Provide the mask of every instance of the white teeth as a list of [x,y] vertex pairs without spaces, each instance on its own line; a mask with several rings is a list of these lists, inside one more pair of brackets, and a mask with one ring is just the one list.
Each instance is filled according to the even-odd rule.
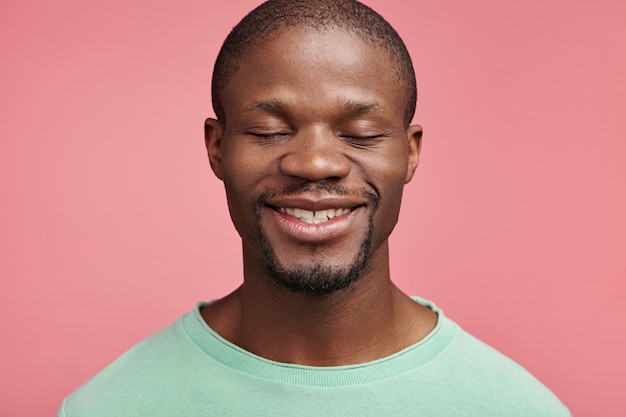
[[317,224],[325,222],[337,216],[340,216],[349,212],[351,210],[348,208],[342,208],[313,211],[297,208],[279,208],[280,212],[288,215],[296,217],[301,220],[307,223],[312,224]]

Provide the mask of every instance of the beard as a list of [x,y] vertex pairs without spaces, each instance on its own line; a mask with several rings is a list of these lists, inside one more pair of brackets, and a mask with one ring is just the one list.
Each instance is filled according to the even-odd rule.
[[314,185],[310,184],[297,185],[287,188],[280,193],[270,192],[261,193],[255,200],[255,212],[257,213],[255,225],[257,243],[259,248],[265,270],[273,281],[280,286],[296,293],[317,296],[331,294],[350,287],[359,279],[367,266],[371,255],[372,240],[374,233],[373,213],[378,206],[378,196],[368,190],[360,190],[357,194],[366,196],[370,203],[371,210],[368,221],[368,227],[363,237],[357,253],[350,264],[345,266],[337,266],[325,264],[323,256],[312,254],[312,260],[308,263],[287,269],[281,265],[273,249],[269,243],[260,225],[263,201],[269,196],[296,194],[304,191],[319,190],[339,195],[355,194],[342,187],[321,182]]

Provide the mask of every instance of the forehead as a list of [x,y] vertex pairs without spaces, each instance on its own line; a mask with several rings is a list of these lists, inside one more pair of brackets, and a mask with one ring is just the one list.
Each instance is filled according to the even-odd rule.
[[319,30],[306,27],[295,27],[280,30],[260,42],[248,47],[240,59],[238,68],[225,87],[224,92],[224,110],[228,113],[253,106],[255,102],[271,100],[296,105],[303,108],[319,110],[316,106],[327,105],[332,102],[363,102],[374,103],[390,112],[397,112],[401,117],[404,106],[404,94],[398,81],[397,67],[392,60],[388,51],[375,43],[366,41],[355,34],[338,29]]

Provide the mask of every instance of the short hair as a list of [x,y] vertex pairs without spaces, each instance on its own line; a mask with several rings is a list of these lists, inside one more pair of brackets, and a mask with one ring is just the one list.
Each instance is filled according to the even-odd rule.
[[404,117],[405,126],[409,125],[415,113],[417,94],[415,74],[410,56],[404,43],[398,34],[384,18],[367,6],[355,0],[269,0],[253,10],[236,25],[224,41],[215,63],[212,80],[212,104],[217,118],[223,120],[225,116],[222,104],[222,94],[229,81],[236,73],[240,65],[240,61],[251,46],[260,44],[281,29],[292,27],[309,27],[315,30],[339,29],[355,35],[369,44],[382,48],[387,51],[394,67],[399,84],[406,95],[406,103]]

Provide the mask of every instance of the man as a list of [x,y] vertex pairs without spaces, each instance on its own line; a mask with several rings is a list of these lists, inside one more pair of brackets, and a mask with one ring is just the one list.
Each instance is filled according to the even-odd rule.
[[519,366],[464,332],[429,302],[403,294],[390,280],[388,238],[396,223],[404,184],[411,180],[417,166],[422,129],[410,123],[415,110],[416,90],[413,68],[404,44],[387,22],[369,8],[351,0],[277,0],[264,3],[242,20],[225,41],[214,68],[212,98],[217,118],[205,122],[206,144],[212,170],[224,183],[229,209],[243,246],[244,284],[224,299],[201,304],[170,327],[138,344],[65,401],[59,416],[399,416],[568,416],[568,411],[553,394]]

